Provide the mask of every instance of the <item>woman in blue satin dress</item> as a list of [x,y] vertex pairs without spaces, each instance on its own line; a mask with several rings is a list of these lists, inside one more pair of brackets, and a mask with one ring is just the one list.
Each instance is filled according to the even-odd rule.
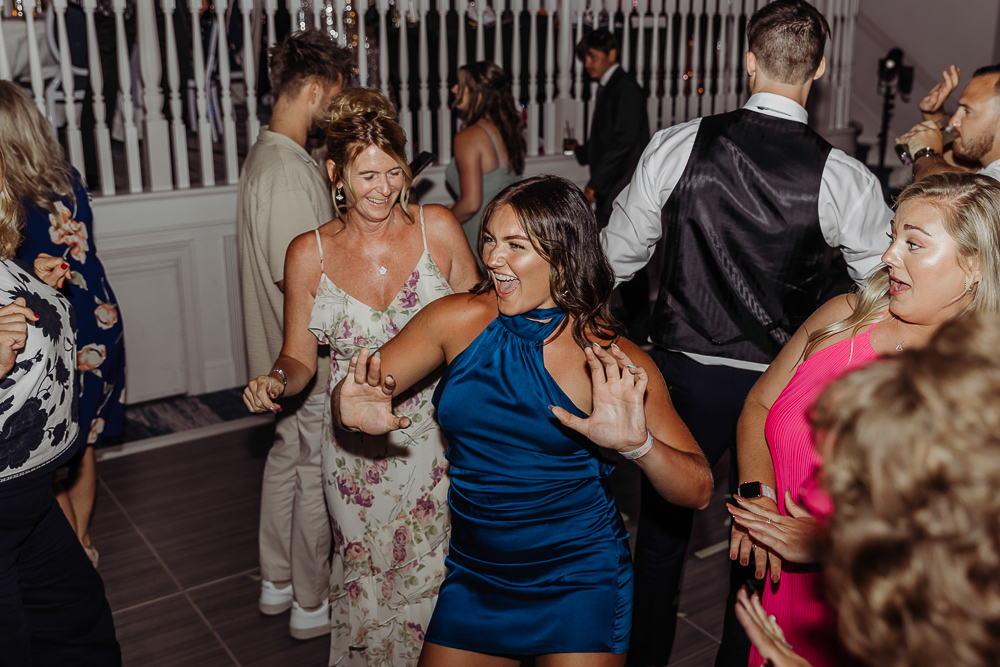
[[620,336],[621,325],[611,317],[608,303],[615,279],[600,244],[596,220],[580,190],[567,180],[545,175],[509,185],[487,207],[477,246],[490,275],[469,294],[448,295],[427,306],[370,361],[366,349],[353,361],[333,400],[342,426],[374,434],[409,427],[409,419],[392,414],[391,398],[445,363],[447,367],[435,395],[439,421],[449,440],[452,533],[445,580],[426,636],[420,665],[442,667],[476,664],[515,667],[524,656],[535,656],[537,666],[623,666],[631,622],[632,575],[627,536],[607,483],[612,467],[599,450],[614,449],[643,468],[661,494],[676,504],[704,508],[712,494],[712,476],[705,458],[673,408],[665,384],[647,354]]

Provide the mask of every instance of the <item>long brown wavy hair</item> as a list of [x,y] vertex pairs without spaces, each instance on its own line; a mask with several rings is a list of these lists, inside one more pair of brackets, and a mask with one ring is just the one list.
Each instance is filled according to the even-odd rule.
[[[534,248],[550,265],[550,292],[555,303],[572,317],[572,334],[578,345],[585,346],[594,339],[614,340],[624,335],[624,326],[611,314],[610,297],[615,285],[615,275],[603,249],[595,216],[581,190],[573,183],[561,177],[550,175],[541,175],[513,183],[500,192],[484,209],[477,246],[481,257],[483,248],[483,230],[491,219],[505,206],[511,207]],[[494,289],[492,278],[488,275],[470,291],[477,294],[484,294]],[[567,317],[555,334],[562,332],[568,321]]]
[[4,172],[4,177],[11,192],[18,198],[22,197],[58,216],[55,202],[67,196],[75,209],[72,168],[66,159],[63,149],[54,136],[50,124],[24,90],[13,82],[0,80],[0,143],[4,146],[7,158],[7,167]]
[[520,176],[523,172],[525,163],[526,145],[523,125],[511,92],[511,78],[502,68],[490,61],[481,61],[461,67],[458,71],[458,81],[459,93],[456,100],[461,98],[463,90],[468,91],[468,105],[465,110],[455,109],[466,127],[470,126],[484,118],[492,122],[499,130],[513,171]]
[[7,177],[8,172],[4,146],[0,142],[0,259],[5,260],[13,257],[21,239],[20,230],[23,211],[19,199],[12,194]]

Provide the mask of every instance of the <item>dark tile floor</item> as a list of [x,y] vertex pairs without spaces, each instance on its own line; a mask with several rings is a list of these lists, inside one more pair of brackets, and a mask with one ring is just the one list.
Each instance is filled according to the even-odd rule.
[[[106,585],[127,667],[242,665],[316,667],[327,665],[328,645],[322,638],[300,643],[287,634],[287,616],[265,617],[256,608],[259,584],[256,542],[260,481],[271,433],[266,425],[199,439],[195,436],[188,442],[99,462],[99,494],[92,527],[92,538],[100,553],[100,570]],[[711,548],[726,538],[725,510],[721,489],[710,507],[698,515],[684,585],[678,631],[672,666],[703,667],[712,665],[721,630],[728,560],[725,550],[712,552]],[[634,534],[638,492],[637,468],[624,463],[616,472],[616,494],[630,530]],[[716,470],[717,479],[726,479],[725,459]]]

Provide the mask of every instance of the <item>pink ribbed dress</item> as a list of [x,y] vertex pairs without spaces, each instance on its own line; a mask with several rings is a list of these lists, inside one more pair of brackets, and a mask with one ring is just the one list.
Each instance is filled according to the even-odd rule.
[[[779,509],[785,515],[784,491],[790,490],[793,499],[821,518],[828,517],[833,506],[816,480],[823,461],[814,447],[808,416],[812,406],[828,385],[847,372],[879,358],[869,341],[874,325],[865,332],[821,350],[802,362],[769,411],[766,421],[765,434],[775,468]],[[784,563],[778,584],[766,583],[762,603],[767,612],[776,616],[787,640],[797,653],[816,667],[838,667],[863,664],[848,655],[836,638],[836,616],[826,600],[823,575],[819,567]],[[750,667],[759,667],[764,661],[754,648],[749,661]]]

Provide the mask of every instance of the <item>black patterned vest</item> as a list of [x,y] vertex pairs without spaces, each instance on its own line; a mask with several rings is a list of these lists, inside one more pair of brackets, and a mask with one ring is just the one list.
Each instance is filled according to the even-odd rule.
[[652,317],[651,339],[663,348],[751,362],[769,364],[801,323],[827,298],[851,287],[841,254],[827,245],[819,225],[818,200],[822,176],[831,145],[805,124],[743,109],[702,119],[691,156],[680,179],[662,211],[666,253],[659,294]]

